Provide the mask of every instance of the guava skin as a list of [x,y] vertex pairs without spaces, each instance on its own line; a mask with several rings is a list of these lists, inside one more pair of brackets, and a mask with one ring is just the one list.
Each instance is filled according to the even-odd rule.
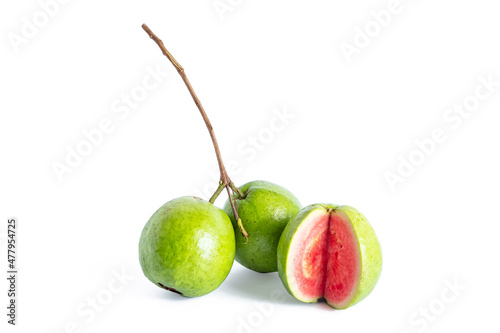
[[247,244],[245,237],[243,237],[237,225],[229,200],[224,204],[224,210],[227,214],[232,222],[236,239],[236,260],[242,265],[252,270],[263,273],[277,271],[277,248],[280,237],[283,230],[287,224],[301,209],[301,205],[297,198],[290,192],[281,186],[265,181],[252,181],[239,188],[244,193],[244,197],[235,194],[233,198],[244,227],[249,235]]
[[235,240],[234,233],[230,220],[224,211],[208,202],[194,197],[180,197],[167,202],[154,213],[145,226],[140,237],[139,248],[139,258],[142,269],[146,277],[153,283],[159,287],[189,297],[195,297],[207,294],[218,288],[230,272],[235,256]]

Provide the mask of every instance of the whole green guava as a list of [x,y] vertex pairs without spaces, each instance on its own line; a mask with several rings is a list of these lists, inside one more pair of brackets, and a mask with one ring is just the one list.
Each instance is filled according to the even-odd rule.
[[153,283],[159,287],[188,297],[202,296],[211,292],[220,286],[230,272],[235,256],[235,240],[233,228],[227,215],[224,211],[208,202],[195,197],[181,197],[169,201],[157,210],[146,224],[141,235],[139,245],[139,258],[142,269],[146,277]]
[[282,232],[287,224],[301,209],[300,201],[289,191],[278,185],[265,181],[252,181],[240,187],[243,197],[235,193],[233,197],[235,205],[244,227],[249,234],[248,243],[239,230],[229,200],[224,204],[224,210],[231,220],[236,235],[236,260],[245,267],[258,272],[272,272],[277,271],[277,247]]

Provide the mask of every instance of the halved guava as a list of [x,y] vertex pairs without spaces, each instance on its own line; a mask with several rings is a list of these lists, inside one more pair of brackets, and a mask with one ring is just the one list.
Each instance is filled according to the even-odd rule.
[[364,298],[372,291],[380,276],[382,261],[380,246],[374,231],[364,216],[354,208],[347,206],[324,205],[316,204],[304,208],[289,223],[284,230],[278,246],[278,269],[281,280],[289,293],[301,301],[309,303],[316,302],[323,297],[327,304],[337,309],[344,309],[355,304]]

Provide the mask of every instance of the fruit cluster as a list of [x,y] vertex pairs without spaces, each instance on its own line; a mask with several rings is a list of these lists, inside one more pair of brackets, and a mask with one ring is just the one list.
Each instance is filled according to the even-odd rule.
[[[344,309],[362,300],[372,291],[380,276],[382,263],[380,246],[374,231],[364,216],[353,207],[328,204],[315,204],[302,208],[298,200],[291,192],[280,186],[266,181],[254,181],[237,188],[230,179],[224,167],[212,127],[182,68],[166,49],[161,41],[144,25],[146,31],[176,68],[187,86],[207,125],[215,148],[221,174],[220,186],[209,201],[187,196],[169,201],[154,213],[143,229],[139,245],[139,260],[145,276],[158,287],[189,297],[203,296],[217,289],[227,277],[235,259],[242,265],[252,270],[263,273],[278,271],[282,282],[288,292],[300,301],[310,303],[323,299],[333,308]],[[225,188],[229,196],[222,210],[213,203]]]

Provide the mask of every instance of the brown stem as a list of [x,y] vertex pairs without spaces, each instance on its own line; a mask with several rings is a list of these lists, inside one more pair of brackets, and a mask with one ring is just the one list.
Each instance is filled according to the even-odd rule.
[[210,121],[200,101],[190,83],[187,77],[183,68],[175,59],[166,48],[163,43],[162,40],[157,37],[146,24],[143,24],[143,28],[148,34],[156,43],[159,46],[163,53],[170,61],[174,66],[186,85],[195,103],[199,110],[209,132],[211,137],[216,154],[221,175],[221,179],[225,184],[230,182],[222,160],[217,140]]
[[[248,234],[245,230],[238,215],[230,190],[234,190],[235,186],[231,181],[223,163],[220,151],[214,131],[209,119],[201,103],[189,81],[182,66],[179,64],[166,48],[163,43],[162,40],[157,37],[145,23],[142,27],[150,37],[150,38],[154,40],[164,54],[170,61],[176,69],[184,82],[200,112],[203,119],[209,132],[215,151],[219,167],[221,184],[209,201],[213,203],[217,197],[222,191],[223,187],[226,187],[233,212],[236,221],[239,221],[238,224],[243,235],[248,241]],[[242,191],[237,191],[238,195]]]

